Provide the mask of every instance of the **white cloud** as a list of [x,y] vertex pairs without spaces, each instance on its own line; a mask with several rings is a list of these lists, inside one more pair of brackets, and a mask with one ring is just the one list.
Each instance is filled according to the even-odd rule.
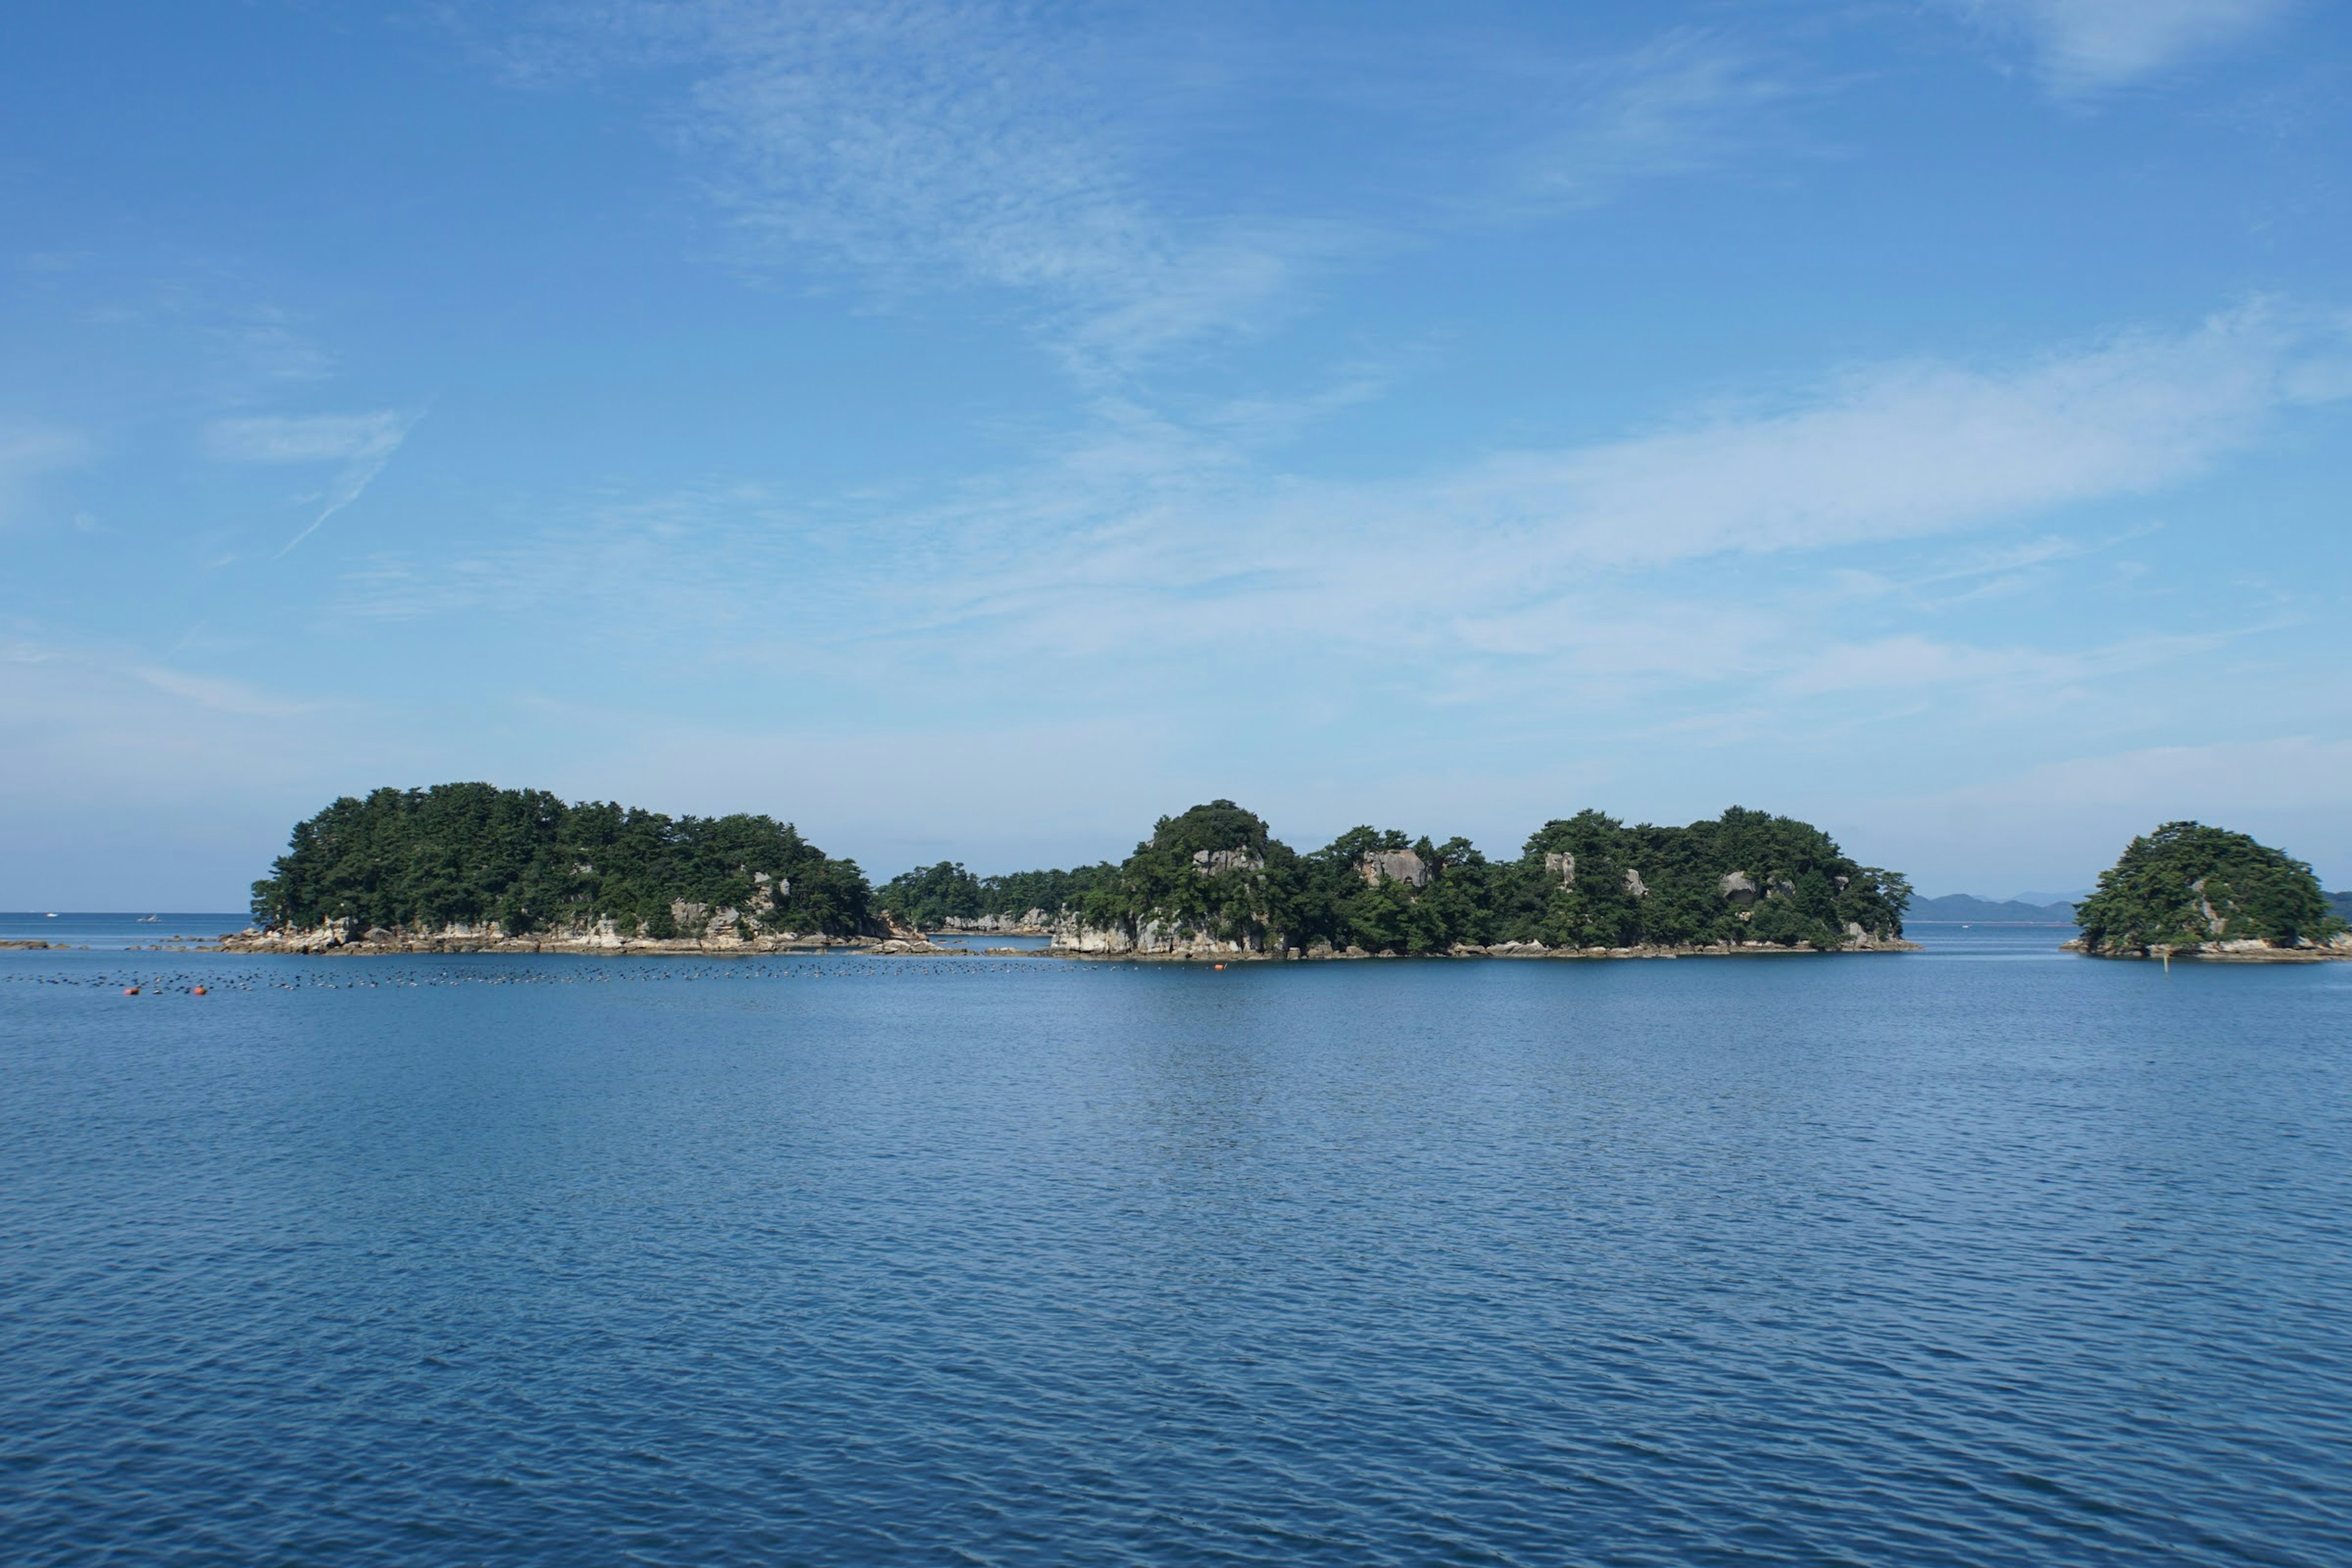
[[2280,407],[2351,394],[2352,337],[2343,321],[2301,321],[2257,307],[2220,317],[2184,335],[2137,333],[2021,366],[1990,370],[1929,362],[1863,370],[1838,378],[1785,412],[1741,415],[1594,447],[1501,456],[1432,490],[1424,503],[1433,513],[1474,520],[1578,561],[1641,565],[1715,553],[1811,548],[1932,533],[2096,498],[2148,493],[2201,472],[2248,440]]
[[[1802,674],[1773,642],[1781,619],[1744,601],[1737,559],[1840,550],[1839,568],[1869,565],[1874,546],[2038,518],[2080,503],[2152,494],[2203,474],[2255,443],[2284,409],[2352,395],[2347,324],[2273,308],[2238,310],[2181,333],[2133,332],[2006,366],[1919,363],[1853,371],[1748,410],[1585,446],[1498,456],[1378,486],[1281,477],[1232,434],[1105,405],[1105,423],[1034,469],[977,483],[959,500],[917,510],[853,500],[786,510],[754,490],[712,490],[636,506],[601,505],[528,547],[425,564],[394,563],[357,588],[352,606],[398,615],[549,599],[690,605],[693,625],[781,626],[758,603],[764,584],[830,582],[838,591],[803,596],[787,633],[803,646],[931,648],[945,637],[979,640],[996,657],[1067,659],[1108,671],[1125,651],[1347,645],[1429,660],[1531,661],[1596,672],[1780,676],[1821,689],[1994,675],[2023,653],[1861,643]],[[2072,548],[2046,538],[1966,564],[1973,573],[2054,559]],[[1830,575],[1843,595],[1866,600],[1914,576]],[[2095,678],[2117,667],[2086,657],[2037,667],[2042,680]],[[2150,642],[2128,657],[2177,657]]]
[[356,500],[403,444],[420,416],[412,413],[386,410],[362,414],[257,416],[215,421],[205,433],[208,454],[222,461],[275,465],[339,464],[323,497],[324,508],[277,552],[281,557],[300,543],[333,515]]
[[1009,565],[919,583],[898,602],[925,604],[922,625],[965,622],[1096,653],[1143,636],[1203,642],[1249,622],[1339,640],[1518,649],[1527,658],[1591,643],[1591,621],[1619,622],[1606,578],[1710,558],[1866,547],[2028,519],[2078,503],[2153,493],[2204,473],[2256,440],[2283,409],[2352,395],[2352,342],[2342,321],[2249,308],[2179,334],[2137,332],[2007,367],[1916,363],[1853,371],[1766,407],[1579,447],[1498,455],[1448,472],[1378,486],[1281,480],[1181,437],[1123,432],[1114,465],[1084,445],[1033,480],[919,520],[1002,551]]
[[206,429],[207,454],[221,461],[263,464],[301,464],[331,461],[364,461],[387,457],[400,446],[414,417],[388,410],[363,414],[257,416],[219,420]]
[[2289,8],[2290,0],[1962,0],[1971,13],[1998,30],[2022,35],[2032,47],[2044,77],[2059,92],[2077,94],[2109,89],[2215,52],[2277,17]]

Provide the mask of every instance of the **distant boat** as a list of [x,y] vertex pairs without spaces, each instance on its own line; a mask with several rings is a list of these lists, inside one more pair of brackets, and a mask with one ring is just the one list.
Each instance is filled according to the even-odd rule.
[[50,911],[46,913],[46,918],[52,919],[59,918],[55,911]]
[[147,917],[142,917],[134,923],[154,923],[160,921],[160,915],[151,915]]

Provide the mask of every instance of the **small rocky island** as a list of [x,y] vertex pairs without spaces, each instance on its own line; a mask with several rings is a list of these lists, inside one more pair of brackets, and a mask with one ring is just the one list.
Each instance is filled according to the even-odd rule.
[[1900,875],[1853,862],[1818,827],[1743,807],[1685,826],[1629,826],[1592,810],[1545,824],[1512,859],[1493,861],[1459,836],[1441,842],[1363,826],[1303,855],[1273,837],[1263,818],[1224,799],[1163,818],[1123,863],[977,879],[952,862],[905,873],[875,890],[853,861],[830,857],[769,816],[681,817],[478,783],[342,798],[294,829],[289,850],[253,890],[254,928],[223,940],[232,951],[310,952],[524,952],[756,953],[843,946],[883,952],[944,952],[925,931],[1022,931],[1050,937],[1046,955],[1219,961],[1400,956],[1583,957],[1914,951],[1900,936],[1910,889]]
[[2101,874],[2095,893],[2074,907],[2082,935],[2065,946],[2097,957],[2282,962],[2352,959],[2352,937],[2308,865],[2245,835],[2189,821],[2176,821],[2133,840],[2114,867]]

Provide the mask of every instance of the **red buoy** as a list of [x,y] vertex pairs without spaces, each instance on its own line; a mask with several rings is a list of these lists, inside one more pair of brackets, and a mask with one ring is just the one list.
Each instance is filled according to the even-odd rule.
[[199,996],[205,995],[208,990],[205,985],[198,984],[193,988],[193,994]]

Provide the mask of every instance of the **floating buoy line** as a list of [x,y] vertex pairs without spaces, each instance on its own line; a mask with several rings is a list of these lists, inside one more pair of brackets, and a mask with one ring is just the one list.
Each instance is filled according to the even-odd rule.
[[1107,963],[973,958],[943,961],[886,957],[696,963],[656,957],[613,963],[562,958],[525,967],[511,957],[497,957],[475,966],[388,964],[380,958],[331,959],[323,964],[297,958],[249,965],[160,973],[149,965],[106,963],[81,973],[72,970],[26,971],[14,963],[0,965],[0,983],[117,990],[127,997],[321,990],[355,990],[512,985],[672,984],[730,981],[950,979],[1017,973],[1044,976],[1124,966]]

